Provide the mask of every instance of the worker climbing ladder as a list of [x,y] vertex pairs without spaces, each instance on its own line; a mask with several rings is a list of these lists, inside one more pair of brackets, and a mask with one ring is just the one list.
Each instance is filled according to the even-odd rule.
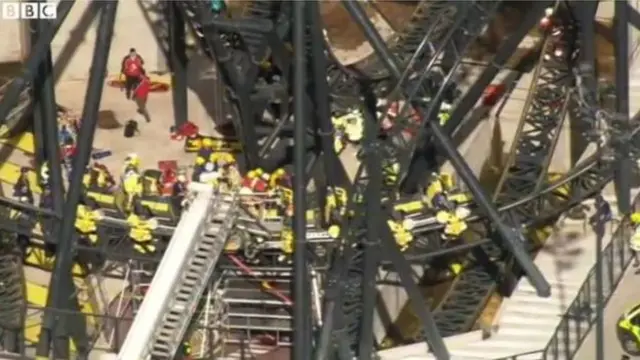
[[203,184],[194,183],[189,186],[193,200],[183,214],[176,228],[171,240],[126,338],[117,359],[127,360],[134,359],[147,360],[151,358],[171,359],[178,349],[202,295],[207,286],[213,270],[223,249],[228,236],[235,222],[238,205],[236,195],[215,195],[212,188]]

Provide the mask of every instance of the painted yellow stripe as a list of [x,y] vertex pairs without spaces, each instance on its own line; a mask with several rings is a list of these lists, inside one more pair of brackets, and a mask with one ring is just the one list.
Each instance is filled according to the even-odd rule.
[[11,146],[20,150],[28,154],[35,154],[35,143],[33,134],[30,132],[26,132],[22,134],[9,139],[0,139],[0,144]]
[[[27,300],[29,303],[38,307],[45,307],[47,299],[48,293],[47,287],[31,282],[26,283]],[[37,316],[29,317],[26,322],[25,327],[25,339],[30,343],[38,343],[42,320],[40,315]],[[81,303],[81,309],[83,313],[89,314],[93,314],[94,310],[90,303]],[[73,341],[70,341],[70,350],[75,353],[75,345]]]
[[[45,251],[42,249],[33,247],[29,247],[27,251],[27,256],[25,257],[24,262],[26,265],[35,267],[39,269],[51,272],[53,269],[54,264],[55,256],[47,257]],[[73,271],[73,276],[85,276],[84,272],[81,266],[74,262]]]
[[[0,164],[0,181],[12,185],[16,184],[20,175],[20,166],[9,162],[5,162]],[[29,171],[29,178],[32,190],[35,193],[41,193],[40,187],[38,186],[38,182],[36,174],[34,171]]]

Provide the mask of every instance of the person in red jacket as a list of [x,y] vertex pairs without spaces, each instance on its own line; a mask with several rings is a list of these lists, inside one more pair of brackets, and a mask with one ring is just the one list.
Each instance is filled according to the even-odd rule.
[[123,58],[121,68],[121,73],[125,78],[125,87],[126,95],[127,99],[131,99],[132,92],[136,87],[138,83],[140,77],[144,72],[144,61],[142,57],[136,52],[135,48],[131,48],[128,54]]
[[144,116],[146,121],[150,123],[150,117],[148,113],[146,105],[149,93],[151,89],[151,82],[149,78],[143,72],[138,79],[138,82],[133,94],[133,97],[138,107],[138,113]]

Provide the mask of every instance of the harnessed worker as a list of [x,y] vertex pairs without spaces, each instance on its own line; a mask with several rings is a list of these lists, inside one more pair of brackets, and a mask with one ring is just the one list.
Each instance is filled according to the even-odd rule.
[[142,57],[137,53],[135,48],[131,48],[128,54],[123,58],[121,66],[121,73],[125,78],[124,82],[126,94],[126,99],[131,99],[132,92],[137,86],[141,76],[144,71],[144,61]]

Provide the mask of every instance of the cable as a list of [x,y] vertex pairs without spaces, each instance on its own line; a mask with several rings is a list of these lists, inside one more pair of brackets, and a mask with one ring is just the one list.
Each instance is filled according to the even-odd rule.
[[248,275],[252,277],[261,282],[262,289],[278,298],[283,301],[286,305],[290,306],[293,305],[293,301],[290,298],[280,291],[272,286],[268,281],[261,280],[257,274],[247,265],[241,259],[234,255],[230,254],[226,254],[229,259],[244,272]]

